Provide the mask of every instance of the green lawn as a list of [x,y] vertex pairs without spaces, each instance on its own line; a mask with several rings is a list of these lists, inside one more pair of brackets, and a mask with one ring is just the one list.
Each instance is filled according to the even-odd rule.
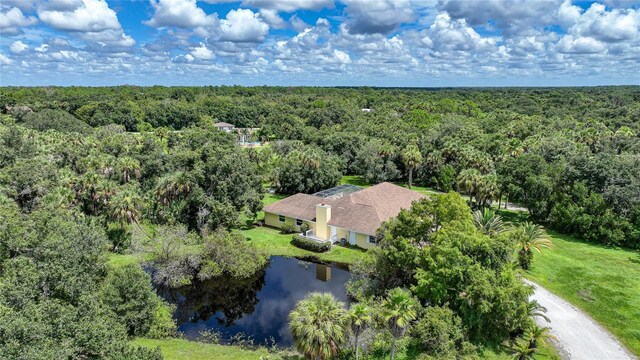
[[241,231],[249,241],[259,248],[264,250],[268,255],[277,256],[300,257],[315,257],[323,261],[338,262],[348,264],[355,262],[358,258],[365,255],[366,251],[355,247],[349,247],[335,246],[327,252],[323,253],[317,253],[298,248],[291,244],[292,235],[285,235],[280,233],[279,230],[264,226],[262,227],[255,227],[247,229]]
[[126,266],[130,264],[135,264],[139,263],[143,261],[142,256],[138,254],[126,254],[108,253],[108,259],[107,264],[112,267],[117,268]]
[[253,350],[244,350],[235,346],[217,345],[207,344],[180,339],[163,339],[159,340],[153,339],[140,338],[134,340],[132,343],[152,348],[159,347],[164,355],[165,360],[180,360],[184,359],[195,360],[245,360],[282,359],[278,355],[268,353],[265,349]]
[[629,350],[640,356],[640,252],[617,248],[609,248],[597,244],[587,243],[565,235],[549,232],[555,247],[551,250],[544,250],[542,254],[535,253],[532,269],[526,273],[527,277],[570,302],[587,313],[616,336]]
[[[133,340],[133,344],[154,348],[159,347],[164,355],[165,360],[180,360],[184,359],[195,360],[260,360],[264,359],[273,360],[285,359],[290,360],[302,360],[302,356],[297,356],[289,350],[284,353],[269,353],[266,349],[246,350],[240,348],[236,346],[218,345],[208,344],[180,339],[163,339],[159,340],[153,339],[140,338]],[[511,360],[512,358],[508,349],[500,346],[479,349],[480,358],[486,360]],[[536,360],[559,360],[560,358],[552,347],[548,346],[543,346],[540,351],[535,357]],[[411,360],[415,359],[415,354],[409,355],[403,351],[397,354],[397,360]],[[369,360],[387,360],[389,355],[385,354],[381,357],[365,357]]]

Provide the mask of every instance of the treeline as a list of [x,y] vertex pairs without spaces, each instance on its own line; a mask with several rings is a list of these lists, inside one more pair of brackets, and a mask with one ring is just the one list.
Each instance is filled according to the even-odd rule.
[[[114,124],[93,128],[62,110],[47,109],[28,114],[17,125],[9,114],[0,116],[0,358],[5,359],[161,359],[161,352],[131,345],[130,337],[162,338],[175,335],[174,308],[159,297],[153,286],[180,286],[188,284],[193,278],[206,279],[226,273],[240,277],[252,274],[266,262],[266,257],[248,245],[245,239],[224,229],[239,227],[247,216],[254,217],[262,206],[263,186],[257,163],[236,145],[233,137],[212,127],[188,128],[181,132],[126,132],[123,126]],[[137,264],[108,264],[106,256],[114,253],[151,255],[148,274]]]
[[[242,87],[142,87],[125,86],[106,88],[3,88],[0,103],[31,107],[33,113],[11,110],[18,122],[36,129],[73,129],[86,132],[86,126],[123,125],[128,131],[171,131],[209,123],[214,120],[229,122],[241,127],[260,127],[260,140],[296,140],[298,154],[312,153],[337,157],[339,172],[361,176],[368,182],[403,181],[411,174],[415,183],[444,191],[457,190],[470,196],[472,206],[480,208],[505,201],[516,202],[528,208],[532,219],[564,232],[574,234],[592,241],[634,247],[640,246],[640,88],[635,87],[479,89],[418,89]],[[305,186],[289,186],[300,172],[284,169],[272,176],[291,179],[274,185],[284,192],[311,191]],[[412,151],[417,146],[419,157]]]

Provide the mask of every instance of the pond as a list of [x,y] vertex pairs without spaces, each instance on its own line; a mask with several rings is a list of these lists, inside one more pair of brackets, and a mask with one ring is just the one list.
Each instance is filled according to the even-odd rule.
[[345,284],[350,278],[350,274],[345,267],[337,264],[323,264],[283,257],[271,257],[266,267],[247,279],[237,279],[230,277],[217,278],[204,282],[195,282],[190,286],[171,290],[161,291],[161,295],[167,300],[177,306],[175,316],[180,331],[190,340],[198,339],[202,331],[208,330],[220,333],[222,342],[228,342],[230,338],[241,333],[252,338],[256,344],[271,344],[272,340],[279,346],[284,347],[291,346],[293,342],[288,325],[288,315],[298,301],[304,298],[310,292],[330,292],[339,300],[347,303],[348,299]]

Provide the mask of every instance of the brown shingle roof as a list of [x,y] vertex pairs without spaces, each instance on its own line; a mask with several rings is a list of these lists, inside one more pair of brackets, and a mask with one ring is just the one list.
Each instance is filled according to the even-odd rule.
[[321,198],[317,196],[302,194],[297,194],[266,206],[264,211],[301,219],[315,221],[315,206],[320,203],[331,204],[331,218],[328,224],[361,233],[373,235],[383,222],[397,215],[402,208],[409,209],[412,202],[423,197],[420,193],[386,182],[344,196],[340,198]]

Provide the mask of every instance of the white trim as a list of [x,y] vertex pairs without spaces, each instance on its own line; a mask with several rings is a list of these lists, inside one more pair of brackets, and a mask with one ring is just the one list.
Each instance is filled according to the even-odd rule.
[[356,232],[349,230],[349,243],[352,245],[356,245]]

